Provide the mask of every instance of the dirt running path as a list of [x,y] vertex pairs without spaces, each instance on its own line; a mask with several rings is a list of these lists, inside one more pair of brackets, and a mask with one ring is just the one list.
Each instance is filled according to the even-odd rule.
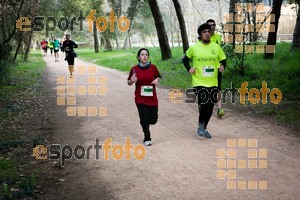
[[[51,168],[52,176],[58,179],[54,189],[45,199],[210,199],[300,199],[300,139],[292,135],[289,129],[284,128],[260,119],[242,115],[226,109],[226,116],[222,119],[217,119],[214,113],[208,127],[213,137],[212,139],[204,139],[195,134],[198,114],[196,104],[171,104],[168,98],[168,89],[158,89],[159,107],[159,122],[151,128],[154,146],[146,147],[146,156],[142,161],[135,160],[131,151],[131,160],[122,159],[118,161],[112,158],[111,150],[109,154],[109,160],[105,161],[103,155],[103,149],[100,150],[100,158],[96,160],[95,149],[90,150],[90,160],[79,160],[73,159],[65,163],[64,169],[60,169],[54,166]],[[143,135],[133,97],[134,87],[129,87],[126,83],[127,73],[97,66],[97,76],[107,76],[107,84],[98,86],[107,86],[107,95],[76,95],[76,106],[104,107],[108,109],[107,116],[87,117],[73,117],[67,116],[67,106],[58,106],[56,90],[58,75],[67,77],[67,65],[61,53],[60,62],[54,62],[54,58],[49,55],[43,57],[47,63],[47,75],[46,86],[49,93],[49,102],[51,109],[47,110],[50,120],[50,124],[54,129],[49,142],[63,145],[68,144],[74,148],[77,143],[87,147],[94,144],[97,137],[102,145],[107,138],[112,138],[112,145],[120,144],[123,146],[128,136],[134,146],[142,143]],[[76,74],[76,86],[89,86],[87,74]],[[76,66],[96,66],[93,64],[84,62],[76,58],[75,62]],[[231,149],[228,154],[232,159],[222,160],[222,151]],[[227,160],[228,169],[224,169],[222,163]],[[225,178],[223,172],[230,170]],[[232,146],[232,142],[236,141],[236,147]],[[228,147],[226,139],[234,139],[229,141]],[[216,156],[218,148],[219,155],[220,159]],[[247,147],[242,147],[245,141]],[[227,185],[228,180],[233,180]],[[53,160],[49,161],[52,166]],[[236,155],[234,160],[234,150]]]

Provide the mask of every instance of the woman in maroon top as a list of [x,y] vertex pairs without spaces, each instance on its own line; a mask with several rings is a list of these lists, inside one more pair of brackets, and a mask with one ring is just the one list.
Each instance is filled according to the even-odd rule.
[[135,82],[135,101],[139,114],[140,119],[140,123],[143,129],[144,135],[144,144],[147,146],[152,145],[151,136],[149,127],[157,122],[158,116],[158,101],[156,91],[156,87],[161,77],[158,70],[156,66],[148,62],[149,55],[149,51],[145,48],[141,48],[137,54],[137,58],[139,62],[136,66],[132,67],[128,77],[127,82],[130,87]]

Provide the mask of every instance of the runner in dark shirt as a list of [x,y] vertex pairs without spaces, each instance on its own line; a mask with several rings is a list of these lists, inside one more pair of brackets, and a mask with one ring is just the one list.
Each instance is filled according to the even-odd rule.
[[74,48],[77,48],[78,46],[74,41],[70,40],[70,36],[68,33],[65,37],[66,39],[63,43],[63,51],[64,51],[66,56],[65,59],[68,63],[69,73],[70,71],[70,77],[74,76],[73,75],[74,69],[74,58],[76,57],[76,53],[74,52]]

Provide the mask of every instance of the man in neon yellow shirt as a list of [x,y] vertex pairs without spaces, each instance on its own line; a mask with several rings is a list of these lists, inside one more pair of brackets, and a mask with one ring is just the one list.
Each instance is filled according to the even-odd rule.
[[211,26],[211,31],[212,29],[211,34],[211,39],[210,39],[211,41],[216,43],[220,45],[221,45],[222,40],[221,37],[223,37],[219,34],[215,32],[216,26],[216,24],[214,20],[212,19],[210,19],[206,21],[207,24]]
[[[224,70],[224,66],[226,66],[226,58],[224,53],[222,49],[219,45],[215,43],[210,41],[211,33],[211,27],[205,23],[200,26],[197,31],[199,35],[199,41],[194,45],[189,48],[186,52],[183,58],[183,63],[189,73],[192,74],[192,83],[193,89],[197,98],[198,107],[199,111],[199,116],[197,132],[199,136],[202,136],[207,138],[211,138],[210,134],[207,130],[207,126],[210,119],[212,115],[214,105],[217,101],[218,87],[218,72]],[[191,58],[193,66],[194,67],[190,67],[189,61]]]
[[[212,33],[211,38],[211,42],[214,42],[220,45],[221,45],[222,40],[221,39],[221,35],[217,33],[215,33],[216,24],[214,20],[212,19],[210,19],[205,22],[211,27]],[[222,102],[221,93],[219,93],[220,98],[218,102],[217,103],[217,115],[220,117],[224,116],[225,114],[224,110],[222,108]],[[222,90],[221,86],[222,80],[222,73],[220,72],[218,72],[218,87],[221,92]]]
[[53,48],[54,48],[53,44],[53,40],[51,39],[50,39],[47,45],[50,49],[51,56],[53,53]]

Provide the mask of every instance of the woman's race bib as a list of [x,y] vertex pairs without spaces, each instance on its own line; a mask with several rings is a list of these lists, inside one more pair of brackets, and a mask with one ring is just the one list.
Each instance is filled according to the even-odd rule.
[[153,86],[141,86],[141,96],[153,96]]

